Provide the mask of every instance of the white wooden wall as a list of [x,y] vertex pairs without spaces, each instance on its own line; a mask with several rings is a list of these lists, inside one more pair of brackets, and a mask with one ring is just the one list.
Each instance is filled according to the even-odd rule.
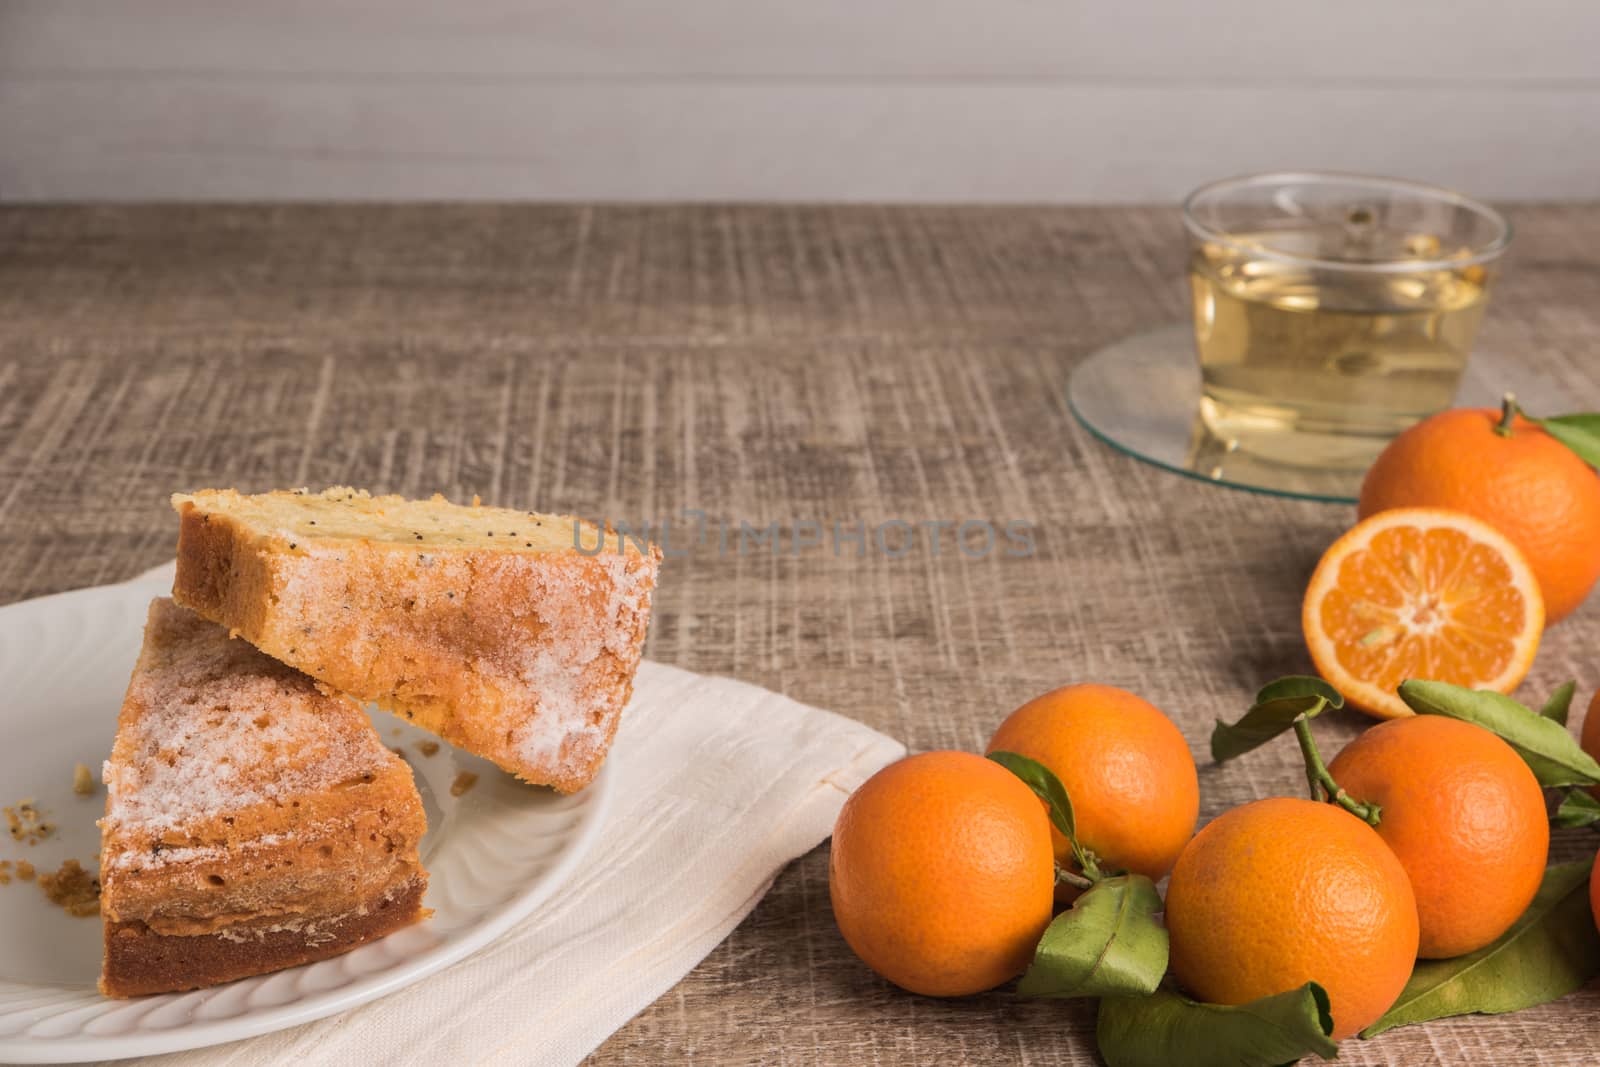
[[150,198],[843,199],[1041,201],[1167,201],[1209,177],[1273,167],[1327,167],[1415,175],[1497,198],[1600,198],[1600,3],[1595,0],[519,0],[0,0],[0,199]]

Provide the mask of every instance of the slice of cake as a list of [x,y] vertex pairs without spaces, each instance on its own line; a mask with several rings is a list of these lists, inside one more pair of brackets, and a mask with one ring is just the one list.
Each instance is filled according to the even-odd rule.
[[569,517],[447,503],[442,497],[420,502],[337,487],[318,494],[297,491],[245,496],[226,489],[173,497],[181,522],[174,599],[331,687],[391,710],[527,781],[571,792],[591,782],[610,746],[640,658],[660,557],[659,550]]
[[426,878],[417,854],[425,817],[408,765],[385,747],[358,704],[323,692],[313,680],[271,659],[165,598],[151,604],[141,653],[119,716],[116,740],[103,774],[108,793],[102,828],[101,873],[105,954],[100,990],[117,997],[198,988],[336,955],[420,919]]

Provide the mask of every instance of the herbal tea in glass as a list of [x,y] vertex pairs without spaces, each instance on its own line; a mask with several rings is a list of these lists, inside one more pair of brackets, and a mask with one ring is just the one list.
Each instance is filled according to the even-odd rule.
[[1336,468],[1365,466],[1393,435],[1452,402],[1483,316],[1493,266],[1510,233],[1498,213],[1446,190],[1385,179],[1333,175],[1283,174],[1231,180],[1200,189],[1184,207],[1191,240],[1189,275],[1202,385],[1201,416],[1209,432],[1231,447],[1285,464]]

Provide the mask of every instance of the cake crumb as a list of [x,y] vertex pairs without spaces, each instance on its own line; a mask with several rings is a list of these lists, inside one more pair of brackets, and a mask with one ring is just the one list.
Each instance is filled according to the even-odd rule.
[[100,883],[85,870],[76,859],[67,859],[56,872],[41,874],[38,879],[40,887],[50,901],[76,917],[87,917],[99,914]]
[[36,869],[30,861],[24,860],[18,860],[15,866],[16,877],[22,881],[33,881],[36,873]]
[[78,795],[85,796],[93,794],[96,790],[96,784],[93,776],[89,768],[86,764],[80,762],[75,764],[73,774],[73,792]]
[[0,885],[9,885],[12,879],[11,872],[11,865],[10,861],[0,860]]
[[428,740],[417,742],[415,746],[424,757],[432,757],[438,753],[440,747],[439,742]]
[[474,787],[478,778],[477,774],[469,771],[460,771],[450,786],[451,796],[460,797]]
[[44,820],[43,814],[34,804],[30,797],[0,809],[6,821],[9,833],[13,839],[30,845],[36,844],[50,836],[55,830],[54,825]]

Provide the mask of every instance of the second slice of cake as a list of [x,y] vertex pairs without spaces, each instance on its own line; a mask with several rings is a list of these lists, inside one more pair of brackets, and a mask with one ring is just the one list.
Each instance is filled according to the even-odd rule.
[[277,492],[249,496],[218,489],[173,497],[181,519],[174,598],[277,658],[336,689],[388,709],[528,781],[570,792],[590,783],[609,749],[641,655],[661,553],[568,517],[450,504],[439,497],[419,502],[338,487],[321,493]]
[[165,598],[151,604],[141,653],[119,717],[116,741],[104,771],[107,801],[102,827],[101,871],[105,953],[101,990],[112,997],[199,988],[335,955],[421,918],[426,877],[417,855],[426,820],[408,765],[384,746],[361,707],[321,691],[313,680],[271,659]]

